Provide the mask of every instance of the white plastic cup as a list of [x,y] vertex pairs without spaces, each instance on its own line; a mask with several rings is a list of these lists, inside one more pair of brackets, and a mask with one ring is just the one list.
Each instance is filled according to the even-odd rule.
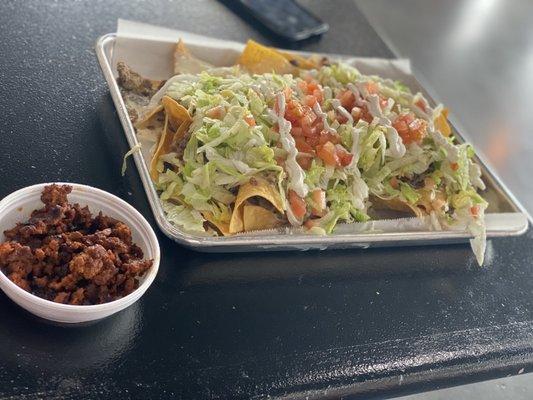
[[[93,215],[97,215],[101,210],[104,214],[122,221],[131,228],[133,242],[137,244],[142,250],[146,259],[153,259],[153,265],[140,280],[139,287],[127,296],[108,303],[93,305],[73,305],[57,303],[41,298],[26,291],[19,287],[0,271],[0,287],[9,298],[28,311],[42,318],[62,323],[80,323],[99,320],[121,311],[137,301],[146,291],[155,279],[160,264],[160,250],[156,235],[148,222],[135,208],[121,199],[107,192],[90,186],[73,183],[65,183],[57,182],[58,185],[72,185],[72,192],[68,195],[69,203],[78,203],[82,206],[88,206]],[[0,201],[0,242],[5,242],[4,231],[15,226],[17,222],[23,222],[28,220],[32,211],[43,207],[40,197],[44,187],[52,183],[42,183],[20,189],[9,195]]]

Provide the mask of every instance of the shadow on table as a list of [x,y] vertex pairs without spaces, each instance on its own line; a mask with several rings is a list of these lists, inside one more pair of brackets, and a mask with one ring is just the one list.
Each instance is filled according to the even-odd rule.
[[0,357],[5,365],[11,365],[13,369],[20,368],[29,373],[37,364],[40,370],[44,369],[51,374],[67,371],[75,371],[90,368],[104,368],[108,365],[114,363],[125,353],[129,352],[134,345],[139,328],[141,308],[137,303],[109,318],[89,324],[60,324],[47,321],[33,315],[19,307],[2,293],[2,307],[0,311],[0,318],[3,322],[0,326],[0,335],[3,341],[0,351]]
[[[181,264],[183,284],[189,286],[228,282],[279,281],[304,279],[317,282],[343,280],[370,280],[397,277],[442,277],[460,274],[476,274],[485,271],[478,267],[468,243],[442,246],[428,246],[393,248],[382,248],[293,252],[212,254],[190,252],[187,258],[175,262]],[[491,263],[492,245],[488,243],[487,265]]]

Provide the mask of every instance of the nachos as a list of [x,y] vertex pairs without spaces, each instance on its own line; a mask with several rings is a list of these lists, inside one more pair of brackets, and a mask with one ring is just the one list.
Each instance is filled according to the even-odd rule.
[[298,227],[307,233],[327,234],[334,232],[337,224],[368,220],[376,209],[385,208],[416,216],[429,216],[436,229],[447,229],[459,224],[466,225],[474,237],[472,245],[481,263],[485,244],[484,212],[488,204],[477,192],[485,188],[479,166],[473,161],[474,151],[470,145],[457,142],[447,121],[447,109],[441,105],[433,106],[421,93],[413,93],[401,82],[362,74],[352,66],[318,57],[304,57],[283,52],[250,41],[233,67],[218,68],[195,58],[181,40],[176,46],[174,61],[175,75],[164,82],[148,80],[137,75],[121,62],[118,66],[119,79],[126,105],[139,136],[153,139],[150,173],[168,219],[174,224],[187,230],[222,235],[287,226]]

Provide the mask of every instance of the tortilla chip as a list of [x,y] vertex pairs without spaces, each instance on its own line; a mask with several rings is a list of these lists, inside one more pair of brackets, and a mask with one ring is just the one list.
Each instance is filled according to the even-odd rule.
[[448,137],[450,136],[451,132],[451,128],[449,124],[448,123],[447,119],[449,111],[447,108],[443,108],[443,109],[439,116],[434,120],[434,124],[437,130],[439,130],[443,136]]
[[185,45],[181,38],[175,46],[174,57],[174,74],[196,74],[209,69],[214,66],[197,58],[190,53],[189,49]]
[[186,121],[188,122],[192,120],[188,110],[172,98],[168,96],[164,96],[161,101],[162,104],[165,110],[166,115],[168,116],[170,125],[176,129],[180,126],[182,122]]
[[170,145],[171,132],[169,132],[168,121],[168,115],[165,116],[165,121],[162,133],[160,137],[155,151],[152,157],[150,164],[150,175],[153,181],[156,182],[160,173],[157,170],[157,163],[159,158],[163,153],[163,149],[169,147]]
[[227,236],[230,235],[229,224],[229,223],[216,220],[214,217],[213,213],[212,213],[208,211],[205,211],[201,213],[206,220],[217,228],[223,236]]
[[377,209],[389,209],[406,213],[418,217],[422,217],[427,214],[420,208],[398,198],[390,199],[383,199],[374,195],[371,200],[373,206]]
[[162,112],[164,108],[162,105],[158,105],[158,106],[151,110],[149,112],[142,116],[142,118],[135,124],[135,128],[140,129],[146,128],[157,116],[160,112]]
[[[245,230],[244,215],[243,207],[247,199],[258,196],[263,198],[272,204],[280,213],[284,213],[283,201],[280,194],[275,186],[265,180],[251,177],[250,182],[240,186],[234,206],[232,215],[230,221],[229,229],[230,233],[236,233]],[[252,224],[259,224],[259,222],[255,222]]]
[[277,227],[282,223],[277,217],[275,213],[260,206],[255,205],[247,203],[245,203],[243,207],[243,217],[244,231],[253,231],[258,230],[271,229]]
[[189,121],[183,121],[179,126],[176,132],[173,132],[170,127],[168,114],[165,118],[165,124],[161,136],[159,140],[155,151],[152,157],[150,165],[150,174],[154,182],[156,182],[159,174],[157,170],[157,163],[159,159],[162,155],[170,153],[173,145],[186,134],[191,122]]
[[180,142],[187,132],[189,127],[191,123],[190,121],[184,121],[179,127],[175,133],[174,134],[171,140],[170,139],[171,146],[176,146],[176,144]]
[[316,69],[320,66],[312,60],[299,55],[281,51],[276,51],[280,54],[293,66],[297,68],[304,69]]
[[160,156],[169,153],[172,145],[176,142],[176,140],[184,136],[189,126],[192,119],[187,110],[181,105],[169,96],[164,96],[162,99],[162,103],[165,113],[165,123],[155,151],[152,157],[150,165],[150,174],[154,182],[156,182],[159,174],[157,170],[157,163]]
[[262,45],[252,40],[248,40],[245,48],[236,63],[252,73],[259,74],[275,72],[279,74],[292,73],[294,68],[288,60],[281,54],[278,51]]

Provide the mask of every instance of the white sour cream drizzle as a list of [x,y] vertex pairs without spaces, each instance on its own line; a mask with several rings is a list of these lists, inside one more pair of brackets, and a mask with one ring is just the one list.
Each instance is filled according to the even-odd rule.
[[329,100],[327,99],[331,99],[333,95],[332,93],[332,89],[329,87],[327,86],[323,88],[324,99]]
[[427,100],[424,97],[421,93],[416,93],[418,94],[414,95],[411,101],[411,108],[412,110],[418,118],[421,118],[427,121],[430,121],[430,116],[422,109],[416,104],[415,103],[422,99],[425,104],[428,104]]
[[270,99],[274,97],[274,93],[272,89],[269,86],[267,81],[263,78],[261,79],[256,79],[256,83],[253,83],[249,85],[255,92],[262,95],[268,99]]
[[434,141],[438,148],[440,146],[446,150],[447,158],[450,162],[457,162],[459,155],[459,148],[449,142],[439,131],[435,130],[434,125],[431,120],[428,124],[428,128],[427,130],[430,136]]
[[481,179],[481,170],[479,165],[469,161],[469,174],[470,180],[474,186],[480,189],[480,190],[484,190],[486,187],[484,183]]
[[367,98],[369,94],[367,87],[367,83],[365,82],[356,82],[355,85],[359,93],[363,98]]
[[314,102],[316,103],[313,106],[313,110],[318,117],[322,120],[324,126],[324,130],[328,131],[330,133],[336,133],[335,129],[331,128],[327,120],[327,115],[322,110],[318,102]]
[[336,99],[331,99],[331,103],[333,107],[336,111],[347,119],[347,123],[351,126],[353,125],[353,118],[351,114],[341,105],[340,100]]
[[[406,149],[404,144],[396,129],[392,125],[391,120],[384,116],[379,103],[380,102],[379,95],[373,94],[368,96],[366,102],[369,112],[374,118],[378,118],[379,124],[384,126],[386,130],[385,134],[389,147],[386,154],[394,158],[400,158],[404,156],[406,152]],[[387,108],[389,107],[388,103]]]
[[[353,177],[353,183],[349,186],[353,196],[353,203],[356,208],[361,209],[365,209],[364,200],[368,198],[369,192],[368,187],[361,177],[357,164],[360,152],[359,143],[360,134],[363,129],[360,125],[358,128],[353,126],[353,117],[345,108],[341,106],[340,100],[336,99],[332,99],[331,103],[334,109],[340,114],[347,118],[347,123],[350,127],[352,134],[352,145],[351,152],[353,156],[352,160],[345,170],[350,172]],[[358,93],[355,97],[358,98]]]
[[[282,147],[287,153],[287,158],[285,162],[285,165],[289,180],[288,188],[292,190],[302,198],[306,197],[309,190],[308,186],[304,183],[305,174],[303,170],[297,162],[296,159],[298,152],[296,148],[294,139],[290,133],[291,129],[291,123],[284,118],[285,110],[286,106],[285,101],[285,96],[281,92],[276,95],[276,99],[278,112],[271,111],[272,116],[278,124],[279,129],[280,141]],[[299,226],[302,222],[297,219],[292,212],[289,205],[286,210],[289,222],[293,225]]]
[[352,83],[348,83],[347,86],[348,90],[349,90],[354,94],[356,101],[356,106],[360,107],[364,104],[359,91],[356,86]]

